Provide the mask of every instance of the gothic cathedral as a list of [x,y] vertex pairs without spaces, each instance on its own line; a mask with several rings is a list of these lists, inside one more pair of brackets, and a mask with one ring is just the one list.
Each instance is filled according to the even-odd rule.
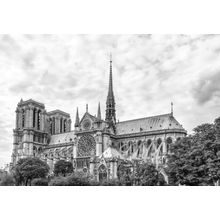
[[112,60],[110,60],[110,69],[108,93],[106,103],[106,109],[105,120],[101,115],[100,103],[99,103],[96,117],[90,114],[87,106],[85,114],[80,120],[77,108],[73,131],[71,128],[71,120],[69,114],[60,110],[56,110],[47,112],[43,103],[40,103],[31,99],[24,101],[21,99],[17,106],[16,113],[16,126],[13,132],[13,141],[12,166],[14,166],[20,158],[29,157],[38,157],[48,163],[51,173],[53,172],[53,167],[56,162],[61,159],[71,161],[75,169],[88,173],[96,180],[111,179],[117,178],[117,172],[122,161],[130,161],[141,160],[155,164],[158,169],[166,163],[166,156],[169,152],[169,146],[176,140],[185,136],[187,132],[176,119],[173,115],[173,110],[171,113],[119,122],[116,121],[116,105],[113,90],[112,65]]

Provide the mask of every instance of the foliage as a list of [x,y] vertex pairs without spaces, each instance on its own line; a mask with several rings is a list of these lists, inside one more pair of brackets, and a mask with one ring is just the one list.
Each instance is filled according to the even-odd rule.
[[71,175],[67,177],[67,181],[69,186],[86,186],[90,185],[89,182],[89,178],[85,173],[77,171],[78,172],[75,172]]
[[104,182],[100,183],[101,186],[119,186],[124,184],[117,179],[109,179],[111,180],[102,181]]
[[7,175],[3,176],[0,182],[0,185],[3,186],[14,186],[15,185],[15,181],[12,175],[5,174]]
[[31,183],[32,179],[37,178],[45,178],[47,175],[49,171],[49,166],[43,161],[42,161],[38,158],[26,157],[28,158],[21,159],[19,160],[14,169],[13,174],[16,180],[18,186],[23,184],[28,185],[28,182],[31,186]]
[[134,165],[129,161],[122,161],[121,164],[119,164],[117,172],[118,179],[120,183],[120,185],[126,185],[128,186],[133,184],[133,169]]
[[52,179],[51,180],[49,183],[50,186],[67,186],[68,184],[66,177],[65,177],[57,176],[59,177],[55,177]]
[[136,164],[135,175],[135,181],[136,185],[147,186],[151,186],[166,185],[166,183],[164,179],[162,174],[156,169],[155,165],[143,162],[141,164],[141,162]]
[[33,187],[34,186],[48,186],[48,179],[44,178],[37,178],[33,179],[31,183]]
[[192,186],[203,185],[214,185],[220,178],[220,144],[217,140],[219,130],[219,119],[216,119],[214,125],[210,124],[204,124],[199,126],[194,129],[195,134],[189,137],[187,137],[176,143],[170,148],[171,153],[172,154],[168,155],[167,172],[169,177],[169,185],[188,185]]
[[214,142],[216,139],[215,125],[214,124],[210,124],[207,123],[200,125],[193,129],[194,133],[195,131],[194,135],[190,136],[192,137],[192,143],[193,145],[197,145],[204,144],[206,142],[210,142],[208,141]]
[[[86,186],[90,185],[89,176],[88,176],[82,172],[78,172],[78,171],[68,176],[64,177],[58,176],[60,177],[55,177],[50,181],[50,185],[55,186]],[[91,182],[94,184],[95,182],[96,181]]]
[[56,162],[54,166],[54,174],[56,175],[60,175],[60,174],[64,176],[73,172],[73,167],[72,163],[64,160],[60,160]]

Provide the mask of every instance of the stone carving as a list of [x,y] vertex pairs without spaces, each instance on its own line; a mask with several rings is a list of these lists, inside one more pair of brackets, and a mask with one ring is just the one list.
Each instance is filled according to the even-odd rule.
[[78,142],[78,146],[77,155],[78,157],[91,156],[95,156],[96,150],[96,143],[94,137],[88,134],[82,136],[81,137]]

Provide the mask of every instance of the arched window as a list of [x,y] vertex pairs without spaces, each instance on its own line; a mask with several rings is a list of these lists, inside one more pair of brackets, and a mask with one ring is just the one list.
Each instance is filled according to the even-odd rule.
[[106,167],[102,164],[103,165],[100,165],[98,170],[99,174],[99,181],[102,182],[106,180],[107,180],[107,171]]
[[52,119],[50,117],[49,122],[50,135],[51,134],[53,134],[53,130]]
[[157,139],[157,148],[160,146],[162,142],[161,138]]
[[26,127],[25,126],[25,111],[26,110],[22,109],[22,128]]
[[66,122],[67,124],[66,120],[65,118],[63,124],[64,122],[64,131],[62,132],[66,132]]
[[35,128],[36,124],[36,109],[34,107],[33,114],[33,128]]
[[170,147],[172,143],[172,138],[170,137],[168,137],[166,141],[167,143],[167,153],[171,152],[170,151]]
[[55,134],[55,118],[53,116],[52,121],[52,134]]
[[62,129],[63,127],[63,118],[60,118],[60,133],[64,132],[63,131]]
[[37,115],[37,129],[40,130],[41,118],[41,112],[42,111],[38,110]]

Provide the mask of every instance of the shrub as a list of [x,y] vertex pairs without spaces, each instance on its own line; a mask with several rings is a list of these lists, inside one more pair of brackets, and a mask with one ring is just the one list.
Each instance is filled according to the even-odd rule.
[[67,186],[68,185],[67,178],[65,177],[54,177],[49,183],[50,186]]
[[48,179],[44,178],[37,178],[33,180],[32,183],[33,186],[48,186]]
[[14,186],[15,185],[15,181],[13,177],[10,175],[4,175],[6,176],[2,177],[0,184],[2,186]]
[[101,186],[118,186],[123,184],[118,180],[116,179],[109,179],[111,180],[102,181],[104,182],[100,183]]

